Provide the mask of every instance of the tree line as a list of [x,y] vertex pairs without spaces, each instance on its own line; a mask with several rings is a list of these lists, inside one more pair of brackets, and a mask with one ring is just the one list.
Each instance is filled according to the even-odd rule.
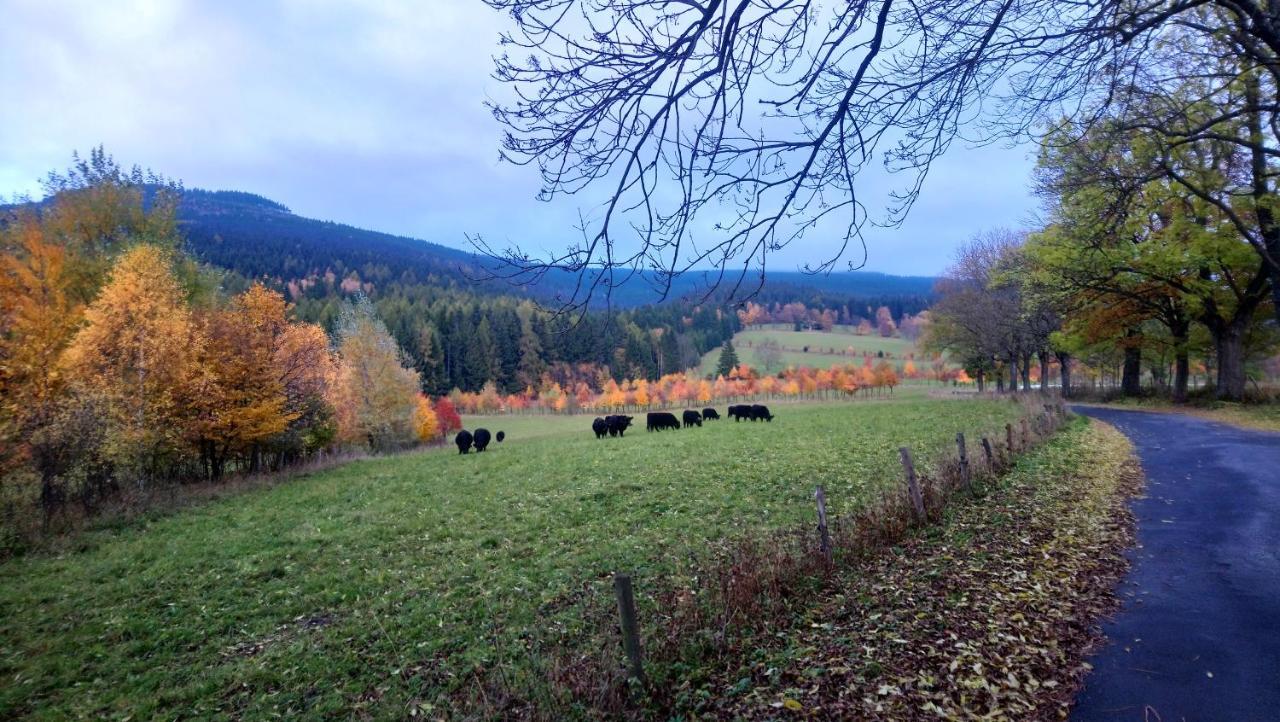
[[[1276,301],[1276,155],[1265,135],[1274,125],[1274,77],[1239,60],[1238,34],[1208,35],[1174,28],[1166,34],[1167,67],[1136,72],[1126,92],[1131,102],[1094,107],[1089,123],[1062,120],[1046,135],[1033,180],[1045,209],[1043,225],[1026,233],[992,233],[966,244],[939,287],[942,298],[933,310],[932,345],[956,352],[976,373],[1024,374],[1031,357],[1061,364],[1063,390],[1069,390],[1072,364],[1094,375],[1114,366],[1120,392],[1139,395],[1150,385],[1179,403],[1188,400],[1193,372],[1200,366],[1217,399],[1243,400],[1266,372],[1280,340]],[[1210,23],[1222,12],[1207,7],[1193,14]]]

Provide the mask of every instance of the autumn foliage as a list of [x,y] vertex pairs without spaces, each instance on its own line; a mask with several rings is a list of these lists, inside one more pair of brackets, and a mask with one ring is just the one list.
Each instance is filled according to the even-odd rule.
[[171,202],[163,186],[147,199],[140,173],[123,173],[107,156],[96,153],[63,176],[53,176],[51,199],[44,207],[27,206],[0,224],[0,510],[11,518],[22,504],[41,503],[46,518],[76,501],[88,512],[122,489],[148,489],[158,482],[220,479],[228,473],[279,469],[333,448],[356,447],[383,450],[439,439],[458,417],[451,407],[440,415],[420,391],[420,379],[365,298],[346,304],[332,339],[319,325],[295,321],[282,294],[257,282],[233,296],[218,291],[218,278],[181,252]]
[[446,399],[465,413],[478,414],[505,412],[572,413],[576,412],[609,413],[621,410],[708,405],[719,402],[752,399],[787,399],[846,398],[891,392],[901,382],[901,374],[891,363],[882,359],[875,363],[868,356],[861,365],[836,366],[828,369],[790,368],[776,375],[762,374],[744,363],[734,367],[728,376],[720,375],[713,380],[705,378],[692,371],[665,375],[655,380],[631,379],[620,382],[608,377],[596,389],[583,380],[569,389],[547,376],[538,390],[530,387],[518,394],[499,395],[490,388],[478,393],[455,391]]

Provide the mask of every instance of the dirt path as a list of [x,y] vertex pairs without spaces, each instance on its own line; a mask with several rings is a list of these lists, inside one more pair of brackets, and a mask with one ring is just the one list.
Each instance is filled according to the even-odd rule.
[[1134,442],[1148,480],[1146,495],[1132,506],[1138,520],[1138,546],[1129,553],[1133,566],[1118,590],[1124,606],[1115,618],[1102,626],[1109,642],[1089,661],[1095,666],[1078,698],[1073,720],[1280,720],[1280,434],[1242,429],[1181,415],[1082,407],[1075,411],[1114,424]]

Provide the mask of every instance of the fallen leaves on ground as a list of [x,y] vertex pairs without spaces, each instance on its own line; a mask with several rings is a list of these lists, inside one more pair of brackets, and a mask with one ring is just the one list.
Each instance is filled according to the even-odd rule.
[[1067,716],[1073,695],[1088,668],[1084,656],[1099,637],[1097,621],[1115,608],[1114,586],[1127,565],[1121,552],[1133,542],[1133,520],[1125,502],[1142,480],[1128,441],[1110,425],[1080,422],[1022,461],[980,499],[956,505],[943,522],[884,554],[845,570],[839,583],[788,633],[777,633],[733,657],[699,688],[681,696],[694,716],[753,719],[1061,719]]

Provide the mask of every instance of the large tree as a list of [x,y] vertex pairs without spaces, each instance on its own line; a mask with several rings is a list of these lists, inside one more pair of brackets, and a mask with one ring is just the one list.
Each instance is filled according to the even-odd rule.
[[[1083,128],[1066,128],[1051,136],[1036,176],[1053,224],[1032,246],[1045,286],[1057,290],[1060,303],[1074,316],[1074,325],[1097,338],[1103,320],[1117,338],[1123,337],[1129,354],[1126,392],[1136,392],[1137,327],[1149,319],[1164,325],[1173,339],[1177,361],[1174,398],[1185,399],[1188,370],[1187,345],[1193,320],[1202,323],[1213,337],[1218,364],[1217,394],[1225,398],[1240,399],[1245,391],[1245,349],[1250,330],[1273,289],[1269,265],[1260,258],[1239,219],[1247,214],[1267,213],[1271,202],[1254,198],[1254,186],[1270,184],[1271,171],[1254,163],[1252,154],[1231,138],[1255,135],[1256,112],[1241,106],[1238,118],[1215,121],[1215,136],[1177,144],[1142,123],[1147,111],[1136,107]],[[1217,107],[1199,101],[1182,107],[1186,118],[1214,120]],[[1185,97],[1196,98],[1199,81],[1191,81]]]
[[[1129,104],[1149,109],[1145,122],[1175,145],[1215,136],[1217,122],[1237,113],[1222,98],[1243,99],[1259,120],[1254,134],[1229,139],[1268,167],[1280,152],[1276,86],[1280,71],[1280,15],[1269,0],[853,0],[821,6],[814,0],[484,0],[514,19],[495,73],[514,89],[514,101],[494,105],[495,116],[509,128],[503,144],[506,158],[541,169],[544,197],[600,189],[604,207],[584,226],[582,240],[547,258],[480,245],[508,263],[499,274],[523,282],[555,269],[579,272],[583,282],[566,304],[580,308],[641,270],[664,292],[675,274],[711,265],[711,284],[729,284],[732,298],[757,289],[771,254],[815,229],[844,239],[839,253],[815,254],[812,269],[830,269],[867,222],[898,224],[917,198],[931,163],[964,131],[973,140],[1032,135],[1064,116],[1086,124],[1098,110]],[[1280,232],[1269,210],[1261,205],[1235,219],[1272,274],[1280,274]],[[1173,89],[1192,74],[1202,81],[1198,99],[1222,110],[1206,123],[1184,121],[1177,113],[1184,100]],[[858,177],[883,168],[902,174],[898,189],[882,207],[868,207]],[[1270,181],[1257,189],[1260,199],[1274,190]]]

